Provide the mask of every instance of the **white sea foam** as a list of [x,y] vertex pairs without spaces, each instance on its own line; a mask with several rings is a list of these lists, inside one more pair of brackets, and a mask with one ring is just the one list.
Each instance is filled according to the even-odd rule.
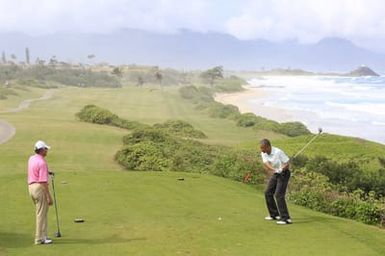
[[[265,117],[275,119],[268,110],[269,107],[280,108],[287,113],[285,120],[276,120],[279,121],[291,121],[298,120],[308,125],[311,130],[316,131],[319,126],[324,127],[326,132],[344,135],[360,137],[379,142],[385,143],[385,134],[384,130],[385,120],[385,77],[363,77],[353,78],[349,77],[307,76],[267,76],[262,79],[253,79],[249,81],[250,87],[258,88],[267,92],[262,98],[253,99],[251,102],[255,107],[256,113]],[[257,106],[264,107],[263,111]]]

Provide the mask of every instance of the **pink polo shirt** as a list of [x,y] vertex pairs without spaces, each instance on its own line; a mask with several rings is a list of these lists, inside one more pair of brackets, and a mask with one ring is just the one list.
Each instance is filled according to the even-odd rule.
[[48,183],[48,167],[44,157],[38,154],[35,154],[29,158],[28,165],[28,184],[37,183]]

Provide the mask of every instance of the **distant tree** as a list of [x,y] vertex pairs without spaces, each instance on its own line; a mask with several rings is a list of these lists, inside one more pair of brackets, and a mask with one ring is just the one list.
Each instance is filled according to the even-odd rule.
[[122,71],[119,67],[115,67],[114,69],[113,67],[112,74],[117,76],[120,77],[124,74],[123,73]]
[[56,57],[57,56],[52,56],[50,59],[48,64],[52,66],[53,66],[57,65],[58,61]]
[[159,84],[161,87],[162,83],[163,75],[159,72],[161,71],[156,71],[155,74],[155,78],[156,80]]
[[88,59],[90,63],[91,65],[93,61],[91,61],[95,58],[95,54],[90,54],[88,55],[87,56]]
[[137,84],[135,85],[139,86],[143,86],[144,82],[144,78],[143,80],[142,76],[138,76],[137,80]]
[[2,61],[5,65],[6,61],[7,63],[6,59],[6,55],[4,51],[2,51]]
[[35,61],[35,64],[38,65],[44,65],[45,64],[45,60],[43,60],[38,57],[37,57]]
[[29,65],[30,63],[30,58],[29,49],[27,46],[25,50],[26,58],[26,64]]
[[224,77],[223,74],[223,67],[221,66],[217,66],[202,72],[200,76],[207,82],[208,82],[211,87],[214,85],[215,80],[220,79]]
[[16,62],[17,58],[18,57],[14,54],[11,54],[10,56],[12,60],[12,62]]

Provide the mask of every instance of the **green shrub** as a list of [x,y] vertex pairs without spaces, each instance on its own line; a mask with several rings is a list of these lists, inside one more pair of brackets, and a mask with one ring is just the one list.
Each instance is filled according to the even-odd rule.
[[280,129],[280,125],[278,122],[264,118],[264,117],[257,116],[257,121],[253,128],[253,129],[260,130],[273,131],[279,133],[281,133]]
[[126,168],[130,170],[145,171],[163,171],[169,169],[171,165],[171,160],[167,157],[159,146],[153,142],[148,141],[140,143],[126,146],[121,150],[116,153],[115,158],[117,162]]
[[309,130],[306,127],[306,126],[299,122],[285,122],[287,123],[282,123],[279,128],[279,132],[281,133],[289,136],[292,137],[303,135],[311,134]]
[[199,92],[197,88],[198,87],[192,86],[184,86],[186,87],[181,87],[179,90],[180,95],[184,98],[187,99],[193,99],[198,97],[199,96]]
[[17,79],[17,84],[21,85],[22,86],[26,86],[39,88],[46,89],[58,88],[58,86],[49,84],[45,81],[43,80],[41,81],[33,79],[19,79],[18,81]]
[[259,160],[259,155],[256,151],[238,150],[222,150],[216,158],[212,166],[212,174],[223,177],[229,178],[238,181],[243,181],[244,177],[246,173],[252,173],[251,180],[248,182],[254,183],[258,183],[260,184],[264,182],[265,176],[262,172],[257,172],[257,170],[261,170],[263,168]]
[[247,82],[240,78],[235,76],[230,76],[232,77],[222,79],[217,82],[216,83],[214,89],[217,92],[239,92],[244,90],[245,89],[241,86],[245,84]]
[[113,120],[117,119],[119,117],[107,110],[94,105],[86,105],[80,112],[76,114],[79,119],[83,121],[88,122],[100,124],[111,124]]
[[187,137],[194,138],[207,138],[207,137],[203,132],[196,129],[190,124],[184,121],[180,120],[169,120],[165,122],[160,124],[156,124],[155,123],[154,128],[162,129],[177,136]]
[[123,143],[127,145],[132,144],[151,141],[155,143],[164,143],[168,142],[170,143],[174,140],[172,136],[168,133],[160,129],[152,128],[154,127],[148,127],[150,128],[141,129],[137,129],[132,132],[132,133],[127,135],[123,137]]
[[243,127],[247,127],[254,126],[258,121],[258,120],[257,116],[253,113],[242,113],[244,114],[240,114],[239,118],[237,120],[237,125]]
[[213,102],[209,105],[208,110],[209,114],[211,117],[220,118],[227,118],[236,119],[239,117],[240,113],[238,107],[237,107],[233,105],[225,105],[221,103],[215,102]]
[[45,88],[49,88],[56,87],[45,83],[45,81],[50,81],[72,86],[87,87],[121,87],[120,81],[116,77],[112,76],[105,72],[94,72],[86,69],[66,67],[55,68],[54,66],[44,65],[34,65],[27,69],[24,69],[15,65],[9,66],[0,66],[0,81],[2,81],[18,79],[20,85],[24,85]]
[[100,124],[109,125],[118,127],[131,130],[134,129],[150,127],[149,126],[135,121],[130,121],[122,119],[108,110],[94,105],[87,105],[82,108],[80,112],[75,115],[81,120],[81,121]]
[[[144,129],[137,129],[123,138],[124,148],[118,152],[116,158],[119,163],[127,169],[132,170],[142,170],[143,166],[140,159],[144,159],[143,153],[153,153],[156,157],[155,161],[153,157],[146,161],[158,166],[153,166],[150,170],[158,170],[179,171],[208,173],[240,181],[247,172],[252,172],[261,167],[259,161],[259,154],[254,151],[240,151],[222,146],[208,145],[194,140],[182,138],[173,132],[162,129],[165,127],[153,127]],[[253,175],[252,182],[263,182],[262,174]],[[190,127],[190,126],[180,122],[180,127]],[[132,148],[133,145],[143,145],[144,146]],[[140,151],[133,149],[141,149]],[[168,160],[166,163],[164,159]]]
[[135,121],[129,121],[118,117],[114,119],[113,118],[111,125],[121,128],[127,129],[129,130],[140,129],[144,129],[151,126],[144,124],[143,124],[139,122]]
[[329,182],[327,177],[321,174],[318,174],[309,170],[302,169],[294,171],[290,187],[289,199],[296,204],[337,216],[348,218],[368,224],[381,224],[382,219],[385,214],[385,205],[383,199],[376,199],[376,193],[372,192],[366,193],[362,190],[356,190],[350,193],[346,192],[339,192],[334,185]]

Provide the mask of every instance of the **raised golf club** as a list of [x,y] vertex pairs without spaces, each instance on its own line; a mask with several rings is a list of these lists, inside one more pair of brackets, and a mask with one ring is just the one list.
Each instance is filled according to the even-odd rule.
[[52,186],[54,198],[54,203],[56,216],[57,232],[55,233],[55,237],[61,237],[61,235],[59,223],[58,211],[57,206],[57,202],[55,188],[54,179],[55,173],[51,171],[49,171],[49,175],[51,176]]
[[303,148],[298,151],[292,158],[293,159],[297,157],[299,155],[314,141],[322,132],[322,128],[320,128],[322,127],[318,128],[318,134],[315,135],[308,143],[303,146]]

